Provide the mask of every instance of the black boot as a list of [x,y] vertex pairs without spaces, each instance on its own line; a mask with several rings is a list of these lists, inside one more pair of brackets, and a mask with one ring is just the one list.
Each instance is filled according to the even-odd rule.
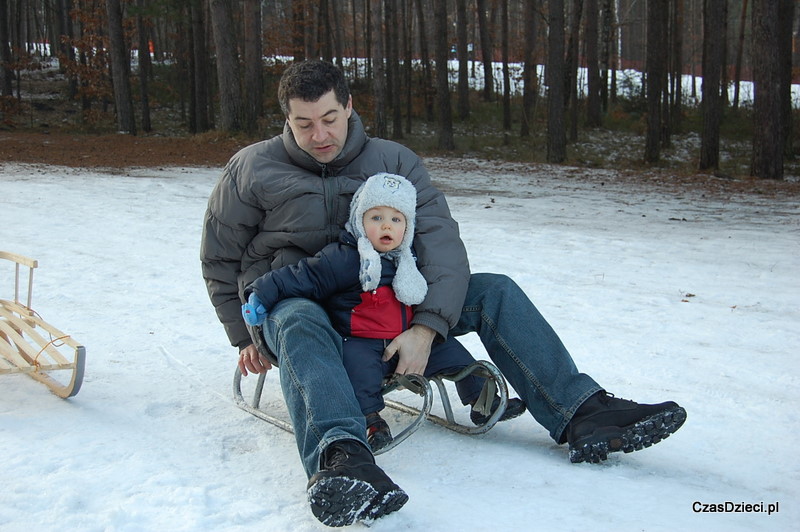
[[608,453],[620,451],[627,453],[645,448],[661,441],[679,429],[686,419],[686,411],[681,407],[672,401],[651,405],[617,398],[601,390],[588,398],[579,408],[566,428],[566,437],[569,444],[570,461],[574,463],[587,461],[597,463],[608,458]]
[[366,415],[367,433],[367,440],[373,452],[374,453],[385,447],[394,440],[388,425],[378,412],[374,412]]
[[[503,421],[515,418],[519,416],[526,411],[526,406],[522,400],[518,398],[510,398],[507,403],[506,409],[499,419],[498,421]],[[492,405],[491,413],[487,415],[480,412],[474,409],[470,411],[470,418],[473,423],[478,426],[485,424],[500,405],[500,397],[495,395]]]
[[312,512],[319,521],[328,526],[337,527],[350,525],[356,521],[369,522],[400,509],[408,500],[407,494],[392,481],[375,463],[373,455],[363,444],[356,440],[338,440],[329,445],[323,452],[321,469],[311,477],[306,488]]

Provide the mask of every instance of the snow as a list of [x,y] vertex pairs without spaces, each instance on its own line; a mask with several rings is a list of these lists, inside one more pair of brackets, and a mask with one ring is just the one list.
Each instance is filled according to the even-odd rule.
[[[470,254],[472,270],[506,272],[524,288],[562,337],[580,367],[616,395],[645,402],[673,399],[688,409],[688,420],[680,431],[654,447],[628,455],[613,455],[603,464],[569,464],[566,446],[557,446],[528,415],[499,425],[483,436],[463,436],[429,423],[397,448],[378,457],[379,464],[408,492],[411,501],[400,511],[371,524],[374,531],[415,530],[794,530],[800,520],[800,468],[793,448],[800,424],[797,352],[800,345],[800,216],[795,198],[715,197],[622,185],[613,172],[475,162],[463,172],[444,159],[428,160],[434,178],[446,192]],[[4,531],[185,531],[324,530],[308,510],[304,492],[306,480],[290,435],[239,410],[232,402],[231,383],[236,358],[210,305],[200,273],[198,250],[203,214],[219,168],[165,168],[95,171],[33,165],[0,164],[0,248],[39,259],[32,306],[46,319],[87,346],[86,378],[78,396],[62,401],[25,375],[0,375],[0,529]],[[777,513],[700,513],[701,504],[779,503]],[[276,373],[268,376],[264,402],[280,411],[281,400]],[[13,268],[0,269],[0,297],[11,297]],[[478,358],[487,357],[473,334],[464,340]],[[391,414],[390,423],[405,420],[403,414]]]

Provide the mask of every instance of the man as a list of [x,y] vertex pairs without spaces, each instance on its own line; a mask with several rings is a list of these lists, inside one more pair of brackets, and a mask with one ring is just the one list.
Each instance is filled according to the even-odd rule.
[[[470,274],[466,253],[443,195],[431,185],[430,178],[419,157],[398,143],[367,137],[342,74],[332,63],[306,61],[289,66],[281,79],[278,97],[287,121],[283,134],[243,149],[230,160],[210,198],[205,220],[201,253],[203,272],[211,299],[233,345],[240,349],[239,366],[243,374],[267,372],[272,364],[260,354],[242,318],[243,288],[264,273],[312,255],[337,238],[348,217],[348,206],[353,193],[370,176],[381,171],[405,176],[418,190],[415,241],[419,269],[429,285],[426,297],[415,309],[412,326],[388,344],[384,357],[398,356],[396,373],[424,373],[433,341],[477,331],[490,356],[535,417],[558,443],[569,443],[571,462],[598,462],[614,451],[630,452],[654,444],[680,428],[687,413],[674,402],[645,405],[612,397],[588,376],[579,372],[560,339],[518,286],[504,274]],[[307,490],[312,513],[327,526],[345,526],[358,520],[368,522],[399,509],[409,498],[376,464],[366,442],[365,422],[342,363],[342,341],[319,304],[296,298],[282,301],[272,309],[263,327],[264,340],[279,362],[281,387],[294,428],[300,456],[309,479]]]

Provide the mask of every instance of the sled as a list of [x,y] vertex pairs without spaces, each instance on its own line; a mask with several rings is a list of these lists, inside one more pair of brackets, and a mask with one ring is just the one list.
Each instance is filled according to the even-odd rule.
[[[411,436],[427,420],[453,431],[463,434],[481,434],[490,430],[499,420],[505,411],[508,404],[508,389],[505,379],[495,365],[485,360],[479,360],[454,375],[439,375],[429,378],[414,374],[393,376],[384,383],[382,392],[384,396],[399,390],[407,390],[418,396],[422,405],[412,406],[402,402],[385,398],[384,402],[387,407],[412,416],[412,420],[395,433],[393,429],[393,441],[373,454],[377,455],[389,451]],[[486,378],[480,400],[487,397],[490,404],[496,393],[500,398],[500,404],[483,425],[468,426],[458,422],[454,414],[445,381],[457,382],[470,375]],[[290,433],[294,433],[291,423],[266,410],[260,405],[266,377],[266,373],[259,374],[249,399],[245,399],[242,387],[242,374],[237,365],[234,375],[233,384],[234,401],[238,407],[254,416]],[[444,413],[444,417],[430,413],[435,396],[431,383],[437,388]],[[261,355],[268,359],[277,368],[277,360],[268,350],[263,342],[255,341]],[[260,338],[260,331],[254,331],[251,335],[255,338]]]
[[[15,269],[14,300],[0,299],[0,374],[22,373],[44,384],[56,395],[63,398],[71,397],[77,394],[82,384],[85,365],[85,348],[71,337],[44,320],[31,306],[34,269],[38,267],[38,261],[17,254],[0,251],[0,258],[14,263]],[[27,295],[24,305],[20,298],[21,267],[28,267],[27,286]]]

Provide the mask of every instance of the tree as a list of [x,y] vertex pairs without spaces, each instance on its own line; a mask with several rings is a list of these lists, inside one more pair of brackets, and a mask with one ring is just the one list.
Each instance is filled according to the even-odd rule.
[[125,43],[122,24],[122,12],[120,0],[106,0],[106,7],[107,11],[113,85],[118,131],[135,135],[136,131],[130,84],[130,75],[129,50]]
[[137,10],[136,23],[138,39],[139,82],[140,90],[141,112],[141,126],[143,131],[148,132],[152,130],[150,113],[149,98],[149,85],[148,81],[152,70],[147,25],[144,18],[145,4],[145,0],[137,0]]
[[779,35],[779,26],[780,6],[777,0],[753,0],[752,9],[752,28],[754,67],[754,123],[753,154],[751,168],[751,175],[760,178],[783,179],[783,121],[781,115],[781,67]]
[[236,34],[233,24],[232,0],[210,0],[212,25],[216,52],[217,77],[218,81],[220,106],[220,127],[223,131],[232,132],[241,130],[241,95],[239,77],[239,63],[234,38]]
[[456,0],[456,16],[457,22],[456,27],[457,43],[456,48],[459,67],[458,71],[457,100],[457,106],[459,119],[464,120],[468,119],[470,114],[469,95],[468,49],[467,42],[467,31],[466,0]]
[[210,99],[209,68],[208,48],[206,37],[206,24],[204,4],[201,0],[191,0],[189,8],[191,21],[191,48],[190,61],[192,66],[190,79],[192,88],[192,97],[190,107],[190,130],[195,133],[204,132],[212,127]]
[[452,113],[451,107],[447,64],[449,51],[448,36],[447,0],[434,0],[435,55],[439,135],[438,145],[439,149],[448,150],[453,150],[455,146],[453,134]]
[[263,88],[262,45],[261,0],[245,0],[243,4],[244,46],[245,78],[244,127],[246,131],[252,132],[256,131],[257,120],[263,113]]
[[662,118],[662,96],[666,81],[667,61],[664,51],[667,43],[665,21],[669,19],[666,3],[658,1],[649,3],[647,7],[647,81],[646,85],[648,117],[644,160],[650,163],[657,162],[660,157]]
[[719,164],[719,139],[722,109],[721,89],[720,84],[724,53],[723,42],[720,37],[727,11],[726,0],[705,0],[703,16],[703,52],[702,69],[703,73],[701,110],[703,123],[701,137],[701,146],[699,170],[717,169]]
[[538,0],[525,0],[524,11],[524,36],[525,34],[523,82],[522,113],[520,131],[520,137],[526,137],[530,135],[531,125],[538,90],[537,67],[535,56],[535,50],[537,29],[536,25]]
[[511,128],[511,95],[510,80],[509,57],[509,37],[508,0],[501,0],[501,38],[503,85],[503,129],[508,132]]
[[370,0],[372,37],[372,58],[374,111],[374,135],[381,138],[387,138],[386,103],[386,83],[384,53],[383,42],[382,38],[383,30],[382,0]]
[[494,83],[492,61],[493,63],[493,49],[490,34],[489,22],[487,16],[487,4],[486,0],[476,0],[479,28],[482,60],[483,62],[484,78],[483,99],[491,102],[493,93]]
[[13,72],[10,66],[12,60],[11,51],[9,45],[9,35],[8,4],[7,0],[0,0],[0,96],[12,97],[13,93]]
[[598,127],[602,125],[601,106],[601,80],[599,68],[599,53],[598,46],[599,42],[598,21],[599,10],[597,0],[586,0],[585,30],[585,42],[587,69],[587,92],[587,126],[592,127]]
[[566,158],[566,144],[564,96],[564,40],[565,36],[564,25],[564,0],[548,0],[548,24],[549,28],[548,45],[548,60],[546,70],[546,77],[548,88],[548,120],[547,143],[547,161],[553,163],[562,163]]
[[425,0],[415,0],[417,14],[417,18],[419,25],[419,37],[420,55],[422,66],[421,91],[424,98],[426,117],[429,122],[434,121],[434,110],[432,94],[433,82],[431,70],[430,56],[428,48],[428,32],[426,31],[425,16],[426,18]]

